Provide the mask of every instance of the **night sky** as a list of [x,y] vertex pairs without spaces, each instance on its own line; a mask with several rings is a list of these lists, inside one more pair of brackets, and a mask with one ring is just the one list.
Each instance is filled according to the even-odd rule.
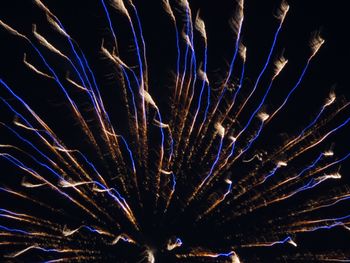
[[[311,63],[308,71],[301,84],[293,95],[284,111],[271,124],[256,144],[255,148],[264,147],[273,148],[279,145],[288,133],[303,127],[318,113],[330,91],[334,90],[338,96],[350,99],[349,73],[350,50],[348,46],[349,20],[345,1],[289,0],[290,9],[277,42],[273,59],[282,52],[289,61],[286,68],[276,81],[267,102],[266,112],[272,112],[281,102],[290,89],[294,86],[304,66],[309,54],[308,42],[313,31],[318,30],[326,42]],[[28,45],[0,28],[0,77],[4,80],[31,105],[49,124],[55,128],[68,145],[79,147],[83,150],[90,151],[84,142],[78,142],[81,135],[78,131],[72,131],[67,127],[75,127],[77,124],[70,116],[61,93],[56,88],[52,88],[52,83],[33,73],[24,66],[22,61],[24,52],[32,65],[40,65],[40,62]],[[106,106],[117,111],[111,112],[111,118],[119,123],[117,131],[127,132],[126,120],[123,116],[123,110],[118,110],[122,102],[118,96],[113,100],[115,84],[113,69],[101,55],[100,48],[103,38],[107,47],[111,47],[111,37],[100,1],[63,0],[45,2],[53,13],[59,17],[68,32],[77,42],[86,55],[97,77],[98,83],[107,89],[102,93],[107,99]],[[171,23],[158,0],[134,0],[141,20],[147,50],[150,90],[155,101],[164,109],[168,106],[172,74],[176,60],[174,31]],[[194,17],[198,10],[206,25],[208,40],[208,75],[214,86],[222,80],[234,51],[235,36],[229,26],[228,20],[233,14],[235,3],[227,0],[211,1],[196,0],[190,2]],[[247,0],[245,4],[245,18],[242,31],[242,41],[247,47],[247,63],[245,84],[250,88],[262,68],[268,54],[278,22],[274,16],[274,11],[281,1],[263,0]],[[0,4],[0,19],[26,35],[31,35],[32,24],[37,24],[38,31],[49,38],[58,48],[67,49],[67,45],[62,43],[55,33],[50,36],[51,28],[46,24],[45,15],[29,0],[10,0]],[[321,252],[327,238],[336,246],[349,249],[350,235],[336,230],[323,236],[316,233],[300,238],[308,247],[319,247]],[[133,61],[132,53],[134,49],[130,45],[131,34],[126,22],[116,12],[112,16],[115,26],[121,55],[127,60]],[[349,151],[349,126],[332,137],[337,155],[342,156]],[[16,173],[14,168],[0,158],[0,185],[15,185],[22,180],[8,177]],[[350,184],[350,164],[349,160],[341,166],[342,184]],[[0,121],[8,123],[15,118],[2,103],[0,109]],[[62,77],[68,69],[67,65],[60,60],[50,58],[50,62],[54,63]],[[195,46],[199,47],[197,55],[200,61],[203,44],[195,32]],[[0,144],[13,142],[15,138],[7,138],[8,134],[0,131]],[[339,123],[350,115],[348,109],[347,113],[335,118],[334,123]],[[13,101],[10,95],[1,89],[0,96],[8,100]],[[274,262],[274,256],[264,255],[262,262]],[[340,212],[349,211],[350,204],[341,208]],[[206,233],[202,233],[202,239],[211,239]],[[182,228],[191,231],[191,224]],[[322,194],[322,188],[313,193]],[[262,81],[265,87],[269,78]],[[77,101],[84,108],[84,101]],[[333,182],[328,186],[337,186]],[[270,213],[276,212],[272,208]]]

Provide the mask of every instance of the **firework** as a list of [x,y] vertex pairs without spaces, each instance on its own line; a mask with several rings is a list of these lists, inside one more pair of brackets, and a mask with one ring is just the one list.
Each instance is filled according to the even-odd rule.
[[[269,48],[264,51],[264,58],[259,65],[250,59],[250,50],[258,47],[245,45],[244,32],[246,3],[242,0],[236,2],[230,22],[230,53],[228,63],[221,62],[219,69],[210,65],[211,40],[204,15],[186,0],[175,1],[165,0],[150,4],[150,10],[160,10],[165,24],[153,27],[166,57],[148,56],[146,46],[153,48],[143,29],[141,12],[144,4],[129,0],[97,1],[94,6],[106,30],[97,40],[89,31],[86,41],[94,42],[93,51],[87,52],[83,41],[77,41],[48,4],[40,0],[35,0],[30,7],[39,19],[32,26],[31,31],[19,29],[4,19],[0,20],[1,31],[23,50],[23,77],[30,76],[31,83],[23,82],[19,88],[3,74],[0,79],[2,108],[0,152],[1,166],[0,245],[2,260],[19,262],[221,262],[350,261],[350,252],[346,240],[350,226],[350,215],[346,208],[350,193],[342,176],[346,170],[341,167],[350,157],[350,151],[342,150],[333,143],[349,124],[349,103],[332,89],[319,105],[319,109],[310,113],[311,118],[301,119],[297,127],[289,127],[284,120],[298,115],[284,113],[295,107],[295,98],[325,42],[319,31],[312,33],[303,62],[289,85],[282,84],[288,72],[289,63],[280,42],[290,9],[286,1],[281,2],[275,12]],[[95,28],[81,17],[77,17],[86,30]],[[291,130],[282,139],[277,136],[279,130]],[[314,242],[318,237],[326,237],[333,242]],[[168,31],[169,41],[163,38],[162,31]],[[254,64],[255,73],[250,76],[250,64]]]

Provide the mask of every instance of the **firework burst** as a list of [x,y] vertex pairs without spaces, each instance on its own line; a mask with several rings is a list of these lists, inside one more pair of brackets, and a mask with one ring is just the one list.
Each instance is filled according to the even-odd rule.
[[[289,5],[284,1],[277,7],[267,32],[269,45],[257,63],[250,58],[257,46],[245,45],[246,3],[242,0],[236,1],[225,33],[230,35],[225,40],[227,62],[216,58],[205,15],[185,0],[175,1],[165,0],[152,3],[146,8],[145,3],[128,0],[102,0],[89,3],[90,10],[96,10],[98,25],[103,24],[104,30],[97,39],[90,32],[77,42],[47,2],[36,0],[27,5],[37,19],[29,23],[30,27],[18,28],[6,19],[0,19],[1,30],[23,53],[21,76],[31,82],[20,81],[22,87],[16,88],[13,81],[1,74],[1,133],[0,150],[1,168],[0,245],[2,260],[8,262],[229,262],[329,261],[349,262],[349,240],[350,216],[347,207],[350,193],[342,166],[350,157],[350,151],[334,144],[349,125],[349,103],[332,89],[316,107],[298,106],[295,99],[325,42],[319,32],[312,33],[308,44],[301,53],[303,60],[296,69],[294,61],[290,69],[283,46],[283,31],[289,12]],[[159,19],[156,45],[148,38],[150,31],[143,31],[141,11],[148,9]],[[76,17],[86,30],[93,31],[99,26],[83,17]],[[310,117],[304,118],[297,111],[310,109]],[[333,242],[314,241],[322,236]],[[150,48],[152,56],[148,55],[146,45]],[[95,43],[84,47],[84,42]],[[286,113],[291,107],[296,112]],[[288,74],[292,76],[285,86]]]

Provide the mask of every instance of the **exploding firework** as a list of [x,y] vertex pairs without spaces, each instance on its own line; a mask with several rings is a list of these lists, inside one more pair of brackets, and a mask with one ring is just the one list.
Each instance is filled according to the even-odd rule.
[[[278,5],[268,27],[257,27],[260,46],[250,35],[253,16],[245,16],[248,3],[241,0],[221,8],[222,17],[214,16],[219,20],[230,20],[213,29],[212,14],[219,13],[214,5],[199,10],[199,3],[166,0],[150,3],[115,0],[90,1],[83,6],[94,15],[79,15],[74,7],[63,11],[79,21],[79,28],[67,24],[53,11],[59,8],[38,0],[16,9],[16,15],[32,14],[24,19],[26,26],[16,26],[16,20],[6,17],[0,19],[2,35],[14,45],[11,49],[21,50],[20,74],[7,63],[8,69],[1,73],[1,133],[0,150],[1,168],[0,245],[2,260],[8,262],[280,262],[320,261],[350,262],[349,239],[350,217],[347,207],[350,194],[346,179],[342,178],[346,161],[350,156],[344,134],[349,122],[349,103],[332,88],[326,95],[321,89],[302,92],[317,58],[325,43],[319,32],[312,33],[309,43],[286,45],[283,28],[288,26],[289,5],[284,1]],[[81,30],[79,42],[72,35]],[[147,27],[147,17],[151,15],[152,26]],[[342,145],[333,144],[342,139]]]

